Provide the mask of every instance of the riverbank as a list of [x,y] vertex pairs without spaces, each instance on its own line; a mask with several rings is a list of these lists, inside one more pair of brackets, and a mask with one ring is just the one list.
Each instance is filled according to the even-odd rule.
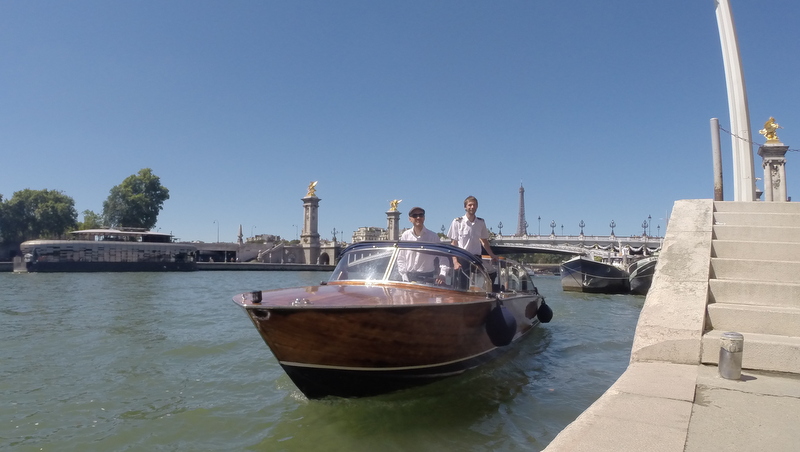
[[[243,262],[197,262],[197,271],[312,271],[329,272],[335,269],[333,265],[288,264],[272,263]],[[0,262],[0,272],[13,272],[13,266],[12,262]]]
[[[772,336],[759,332],[763,325],[782,324],[775,318],[782,318],[796,335],[797,309],[789,306],[771,310],[762,305],[784,292],[796,295],[800,282],[796,272],[781,272],[782,268],[795,268],[796,262],[759,260],[760,256],[734,259],[724,257],[725,248],[741,248],[743,243],[754,243],[753,253],[777,240],[782,248],[793,245],[800,230],[780,224],[741,225],[732,223],[734,216],[723,212],[745,211],[751,222],[790,222],[789,215],[800,215],[797,203],[773,203],[745,206],[716,206],[711,200],[688,200],[675,203],[653,282],[637,324],[628,368],[606,392],[553,440],[545,450],[551,452],[644,450],[664,452],[722,450],[794,451],[800,441],[800,433],[795,427],[797,414],[800,410],[800,377],[794,339],[787,334]],[[722,379],[717,365],[721,342],[711,333],[720,328],[741,331],[745,335],[741,379]],[[749,294],[737,307],[726,307],[728,319],[710,312],[709,306],[715,303],[715,312],[724,307],[724,291],[719,290],[726,282],[734,282],[738,291]],[[738,235],[751,228],[757,231],[756,238],[733,238],[723,227],[735,228]],[[745,322],[733,327],[731,311],[744,311]],[[743,267],[745,278],[733,278],[729,267]],[[752,268],[761,268],[773,284],[756,280],[760,275]],[[777,215],[760,211],[774,208],[781,210]]]
[[281,263],[238,262],[197,262],[197,271],[313,271],[330,272],[334,270],[335,265],[321,265]]

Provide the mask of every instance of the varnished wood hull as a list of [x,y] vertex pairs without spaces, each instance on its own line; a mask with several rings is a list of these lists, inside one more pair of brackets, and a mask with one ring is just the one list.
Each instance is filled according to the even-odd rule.
[[[263,303],[249,303],[245,296],[234,300],[243,307],[278,361],[300,390],[310,399],[327,396],[356,397],[376,395],[423,384],[460,373],[489,361],[509,347],[494,345],[486,319],[499,302],[481,295],[459,294],[431,289],[376,286],[331,286],[264,292]],[[512,343],[517,341],[539,323],[536,314],[544,299],[538,295],[527,294],[523,296],[503,298],[502,304],[515,323]]]

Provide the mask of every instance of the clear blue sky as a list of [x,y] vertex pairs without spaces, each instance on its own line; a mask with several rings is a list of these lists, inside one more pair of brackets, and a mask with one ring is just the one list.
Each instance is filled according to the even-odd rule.
[[[302,221],[302,199],[311,181],[318,181],[319,231],[323,239],[343,230],[347,242],[358,226],[385,226],[389,200],[400,199],[401,225],[408,226],[407,211],[416,204],[428,210],[427,226],[436,231],[463,213],[462,200],[470,194],[480,199],[479,214],[496,233],[501,221],[507,234],[516,229],[519,185],[525,184],[528,233],[549,233],[549,222],[556,221],[558,233],[578,234],[581,219],[587,234],[607,234],[614,219],[618,235],[640,234],[642,221],[652,215],[652,233],[665,230],[665,218],[676,200],[714,197],[709,121],[713,116],[731,130],[714,1],[579,0],[568,2],[506,1],[102,1],[0,1],[0,192],[7,198],[24,188],[60,190],[76,200],[76,209],[100,212],[111,187],[149,166],[170,191],[156,227],[186,240],[216,241],[218,220],[220,241],[234,241],[241,223],[245,235],[271,233],[293,240]],[[785,128],[777,134],[792,149],[800,149],[800,4],[795,0],[763,2],[731,0],[745,73],[754,141],[765,141],[757,132],[771,115]],[[788,152],[788,194],[800,199],[799,153]],[[722,135],[725,197],[732,201],[730,138]],[[762,177],[760,157],[756,156],[756,177]]]

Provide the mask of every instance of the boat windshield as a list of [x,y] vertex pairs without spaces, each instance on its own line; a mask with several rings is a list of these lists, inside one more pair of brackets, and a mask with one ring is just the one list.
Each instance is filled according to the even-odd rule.
[[477,260],[471,259],[463,252],[454,252],[448,245],[438,246],[414,245],[390,243],[382,246],[362,247],[352,247],[344,251],[328,283],[363,282],[390,282],[416,284],[439,287],[454,290],[478,292],[491,292],[491,282],[486,270]]
[[520,264],[506,260],[502,258],[496,265],[496,270],[491,269],[489,266],[493,265],[490,259],[484,259],[484,265],[490,268],[490,272],[496,271],[498,277],[497,282],[498,286],[497,291],[502,292],[538,292],[528,272]]

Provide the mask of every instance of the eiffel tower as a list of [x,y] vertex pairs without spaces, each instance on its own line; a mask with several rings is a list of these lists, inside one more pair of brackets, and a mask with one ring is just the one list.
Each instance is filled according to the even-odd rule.
[[519,193],[519,204],[518,223],[517,230],[515,236],[527,236],[527,228],[528,224],[525,218],[524,189],[521,182]]

